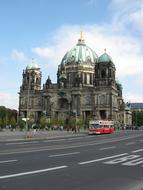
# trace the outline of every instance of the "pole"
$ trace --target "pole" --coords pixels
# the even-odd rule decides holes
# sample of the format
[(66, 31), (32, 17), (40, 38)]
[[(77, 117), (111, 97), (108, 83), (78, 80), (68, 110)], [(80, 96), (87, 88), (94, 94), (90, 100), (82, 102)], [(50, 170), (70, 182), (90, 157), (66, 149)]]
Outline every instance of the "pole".
[(75, 110), (75, 134), (77, 131), (77, 110)]
[(137, 109), (135, 113), (136, 113), (136, 129), (137, 127)]

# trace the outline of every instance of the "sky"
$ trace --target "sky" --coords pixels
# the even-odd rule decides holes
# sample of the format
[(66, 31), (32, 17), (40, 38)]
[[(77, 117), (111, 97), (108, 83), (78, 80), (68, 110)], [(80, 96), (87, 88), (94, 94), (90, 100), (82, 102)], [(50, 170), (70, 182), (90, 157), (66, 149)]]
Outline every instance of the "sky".
[(19, 96), (20, 87), (22, 83), (22, 72), (31, 61), (33, 57), (41, 69), (42, 75), (42, 84), (44, 84), (49, 75), (53, 83), (55, 83), (57, 78), (57, 69), (66, 52), (76, 45), (80, 35), (80, 31), (82, 30), (86, 45), (93, 49), (97, 54), (99, 56), (103, 54), (105, 47), (107, 52), (112, 58), (116, 68), (116, 79), (122, 84), (123, 90), (123, 98), (125, 102), (143, 102), (143, 0), (71, 0), (73, 1), (64, 0), (0, 0), (0, 106), (18, 110)]

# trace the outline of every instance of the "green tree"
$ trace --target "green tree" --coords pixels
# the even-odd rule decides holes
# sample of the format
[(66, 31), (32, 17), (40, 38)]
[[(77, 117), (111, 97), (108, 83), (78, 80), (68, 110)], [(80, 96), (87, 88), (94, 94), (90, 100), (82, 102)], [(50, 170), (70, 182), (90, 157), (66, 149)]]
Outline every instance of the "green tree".
[(14, 116), (10, 119), (10, 122), (9, 122), (11, 126), (11, 127), (12, 132), (14, 128), (15, 130), (16, 126), (16, 120)]
[(143, 126), (143, 111), (133, 111), (132, 114), (132, 122), (133, 126), (140, 127), (138, 126)]
[(70, 117), (68, 125), (69, 125), (69, 129), (70, 128), (73, 130), (75, 130), (76, 124), (76, 118), (74, 117)]
[(22, 120), (22, 117), (19, 117), (18, 120), (18, 125), (21, 131), (24, 129), (26, 122)]
[(89, 121), (93, 118), (89, 116), (89, 117), (86, 118), (84, 122), (84, 128), (87, 129), (89, 125)]
[(0, 118), (0, 132), (2, 130), (3, 122), (2, 118)]
[(47, 118), (44, 114), (44, 116), (41, 116), (40, 121), (40, 128), (43, 129), (44, 129), (47, 124), (48, 124)]
[(82, 128), (84, 124), (84, 121), (82, 117), (78, 118), (76, 123), (78, 128)]
[(0, 106), (0, 118), (2, 119), (3, 123), (2, 127), (5, 128), (3, 127), (7, 127), (5, 126), (10, 124), (10, 120), (13, 116), (14, 117), (16, 121), (17, 117), (17, 111), (15, 110), (10, 109), (3, 106)]
[(63, 126), (64, 125), (64, 121), (61, 117), (59, 120), (58, 118), (58, 124), (59, 126)]

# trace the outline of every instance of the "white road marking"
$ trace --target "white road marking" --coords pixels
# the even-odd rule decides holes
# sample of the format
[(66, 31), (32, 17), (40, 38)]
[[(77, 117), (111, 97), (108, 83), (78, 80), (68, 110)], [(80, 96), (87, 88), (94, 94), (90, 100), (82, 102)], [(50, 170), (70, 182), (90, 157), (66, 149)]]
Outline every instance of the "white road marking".
[(67, 139), (53, 139), (51, 140), (45, 140), (41, 142), (52, 142), (63, 141)]
[(143, 142), (143, 138), (142, 140), (138, 140), (141, 142)]
[(16, 162), (18, 160), (7, 160), (3, 161), (0, 161), (0, 164), (3, 163)]
[(65, 156), (78, 154), (81, 152), (70, 152), (72, 153), (67, 153), (61, 154), (51, 155), (47, 157), (56, 157)]
[(3, 179), (16, 177), (28, 175), (36, 174), (50, 171), (55, 170), (66, 168), (69, 166), (64, 166), (66, 165), (62, 166), (61, 166), (50, 168), (38, 170), (26, 172), (13, 174), (8, 175), (0, 176), (0, 179)]
[(130, 160), (132, 160), (136, 158), (140, 157), (140, 155), (128, 155), (123, 157), (122, 157), (111, 160), (104, 162), (104, 164), (113, 164), (111, 165), (116, 164), (117, 164), (129, 161)]
[(135, 153), (143, 151), (143, 149), (140, 149), (132, 151), (132, 153)]
[(123, 163), (122, 164), (122, 165), (129, 166), (135, 166), (140, 164), (143, 163), (143, 157), (133, 160)]
[(72, 138), (66, 139), (70, 141), (71, 140), (75, 140), (84, 138), (86, 137), (76, 137)]
[(137, 143), (135, 142), (128, 142), (130, 143), (126, 143), (126, 147), (127, 146)]
[(97, 162), (109, 159), (118, 157), (126, 155), (128, 155), (128, 153), (122, 153), (124, 154), (120, 154), (112, 156), (101, 158), (95, 160), (91, 160), (77, 163), (81, 165), (86, 164)]
[(70, 141), (71, 140), (82, 139), (84, 137), (75, 137), (73, 138), (69, 138), (65, 139), (67, 138), (59, 139), (53, 139), (49, 140), (51, 139), (47, 140), (42, 141), (44, 142), (54, 142), (55, 140), (55, 142), (59, 141), (63, 141), (67, 140)]
[(110, 147), (101, 148), (98, 150), (105, 150), (112, 149), (116, 148), (116, 146), (112, 146)]
[(30, 142), (21, 142), (9, 143), (4, 144), (6, 145), (16, 145), (29, 144), (35, 144), (39, 142), (37, 141), (34, 141)]

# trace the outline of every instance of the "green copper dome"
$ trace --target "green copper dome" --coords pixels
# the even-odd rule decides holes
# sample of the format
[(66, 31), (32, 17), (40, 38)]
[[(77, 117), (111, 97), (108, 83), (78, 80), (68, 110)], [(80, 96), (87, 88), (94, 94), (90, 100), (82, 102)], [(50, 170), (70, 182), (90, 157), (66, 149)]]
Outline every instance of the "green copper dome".
[(101, 55), (98, 59), (98, 63), (107, 62), (112, 62), (113, 64), (113, 61), (111, 57), (105, 52), (105, 53)]
[(26, 68), (28, 70), (34, 69), (38, 69), (39, 67), (37, 63), (36, 63), (34, 59), (31, 60), (33, 61), (29, 63)]
[(95, 52), (85, 44), (83, 39), (79, 39), (77, 45), (72, 48), (71, 50), (66, 53), (62, 60), (61, 64), (65, 64), (69, 65), (74, 64), (95, 64), (97, 59), (97, 56)]

